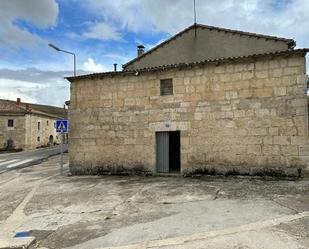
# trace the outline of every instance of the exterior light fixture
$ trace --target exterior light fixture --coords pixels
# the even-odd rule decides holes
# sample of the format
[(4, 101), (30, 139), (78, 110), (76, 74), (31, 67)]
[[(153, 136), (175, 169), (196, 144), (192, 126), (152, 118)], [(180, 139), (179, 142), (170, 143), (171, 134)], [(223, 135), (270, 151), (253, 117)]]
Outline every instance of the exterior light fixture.
[(73, 55), (74, 63), (74, 76), (76, 76), (76, 57), (75, 53), (63, 50), (59, 48), (53, 44), (49, 43), (48, 46), (54, 49), (59, 52), (62, 52), (67, 53)]

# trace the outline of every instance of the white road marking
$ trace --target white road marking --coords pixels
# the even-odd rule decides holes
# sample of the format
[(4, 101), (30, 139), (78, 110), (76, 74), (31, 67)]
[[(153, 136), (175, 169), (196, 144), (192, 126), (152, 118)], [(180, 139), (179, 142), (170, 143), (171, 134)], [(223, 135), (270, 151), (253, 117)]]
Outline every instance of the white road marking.
[(28, 162), (32, 161), (34, 159), (25, 159), (27, 160), (23, 160), (13, 164), (10, 164), (10, 165), (5, 168), (9, 168), (7, 169), (12, 168), (13, 168)]
[(7, 164), (8, 164), (18, 161), (18, 159), (12, 159), (14, 160), (5, 161), (0, 163), (0, 166)]

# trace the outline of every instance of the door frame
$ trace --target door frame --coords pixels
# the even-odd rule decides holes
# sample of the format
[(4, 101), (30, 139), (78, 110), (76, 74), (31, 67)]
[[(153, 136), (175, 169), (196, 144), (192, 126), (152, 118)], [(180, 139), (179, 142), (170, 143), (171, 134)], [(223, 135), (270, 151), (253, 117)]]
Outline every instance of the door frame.
[(169, 160), (168, 167), (168, 172), (159, 172), (158, 169), (158, 151), (157, 147), (158, 145), (157, 134), (160, 133), (168, 133), (168, 139), (170, 139), (170, 133), (175, 132), (179, 132), (179, 172), (171, 172), (173, 173), (180, 174), (181, 172), (181, 130), (167, 130), (163, 131), (165, 130), (161, 131), (155, 131), (155, 166), (155, 172), (161, 174), (167, 174), (171, 173), (170, 170), (171, 170), (170, 165), (170, 153), (168, 153)]

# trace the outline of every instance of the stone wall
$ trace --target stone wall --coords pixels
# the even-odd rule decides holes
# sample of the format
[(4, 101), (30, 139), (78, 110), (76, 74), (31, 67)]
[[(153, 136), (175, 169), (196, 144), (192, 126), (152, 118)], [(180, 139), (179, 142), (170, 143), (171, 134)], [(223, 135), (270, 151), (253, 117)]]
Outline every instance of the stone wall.
[[(57, 133), (56, 132), (55, 126), (56, 118), (34, 115), (26, 115), (26, 127), (27, 131), (26, 140), (26, 149), (34, 149), (41, 146), (45, 146), (49, 144), (49, 139), (51, 135), (53, 137), (53, 141), (57, 143), (60, 143), (60, 138), (59, 138)], [(40, 122), (40, 129), (38, 129), (38, 122)], [(39, 141), (38, 139), (39, 136)]]
[[(70, 169), (73, 174), (95, 174), (107, 171), (156, 171), (155, 131), (181, 130), (181, 173), (186, 174), (194, 172), (244, 174), (290, 174), (295, 174), (307, 164), (309, 156), (308, 127), (308, 110), (306, 92), (305, 60), (304, 55), (291, 54), (288, 56), (268, 57), (240, 62), (213, 64), (184, 69), (173, 69), (165, 71), (142, 73), (138, 76), (121, 74), (114, 76), (104, 76), (100, 78), (74, 80), (71, 85), (71, 101), (69, 117), (71, 126), (70, 135)], [(160, 79), (173, 78), (174, 92), (173, 96), (160, 96)], [(165, 125), (168, 121), (169, 127)]]
[[(0, 149), (6, 148), (7, 140), (11, 138), (14, 142), (15, 149), (34, 149), (38, 147), (47, 145), (49, 142), (49, 137), (53, 135), (54, 142), (60, 143), (60, 138), (58, 138), (58, 134), (56, 133), (54, 124), (57, 119), (53, 118), (29, 114), (19, 116), (15, 115), (4, 115), (0, 116)], [(14, 127), (8, 127), (8, 119), (14, 119)], [(38, 122), (41, 123), (39, 131), (38, 127)], [(38, 141), (38, 137), (40, 137), (40, 141)]]
[[(25, 116), (23, 115), (19, 116), (15, 115), (2, 115), (4, 116), (0, 116), (0, 149), (3, 149), (7, 147), (7, 140), (13, 140), (13, 143), (16, 149), (24, 148), (25, 146), (25, 127), (26, 125), (25, 120)], [(8, 127), (8, 120), (10, 119), (14, 120), (14, 127)]]

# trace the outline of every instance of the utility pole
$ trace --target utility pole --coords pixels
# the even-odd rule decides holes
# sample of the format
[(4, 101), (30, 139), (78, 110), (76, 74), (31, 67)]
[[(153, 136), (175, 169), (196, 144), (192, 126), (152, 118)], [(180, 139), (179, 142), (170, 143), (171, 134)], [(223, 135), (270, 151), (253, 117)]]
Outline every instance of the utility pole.
[(193, 5), (194, 3), (194, 24), (195, 28), (194, 26), (195, 30), (195, 39), (197, 35), (197, 30), (196, 15), (196, 0), (194, 0)]

